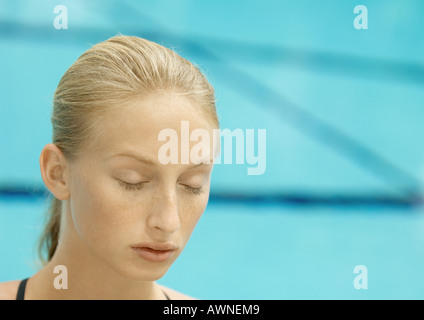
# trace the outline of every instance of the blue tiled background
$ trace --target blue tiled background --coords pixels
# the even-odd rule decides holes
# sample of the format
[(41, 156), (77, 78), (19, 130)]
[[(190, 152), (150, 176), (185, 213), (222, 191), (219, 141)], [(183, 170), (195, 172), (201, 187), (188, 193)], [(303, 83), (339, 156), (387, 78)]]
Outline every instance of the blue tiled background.
[[(0, 1), (0, 252), (0, 281), (21, 278), (32, 272), (33, 244), (41, 226), (40, 215), (45, 210), (42, 197), (31, 198), (31, 191), (43, 186), (39, 171), (38, 158), (42, 147), (51, 140), (50, 116), (52, 96), (60, 78), (69, 66), (91, 45), (118, 33), (141, 36), (173, 48), (203, 69), (217, 90), (218, 110), (223, 129), (267, 129), (267, 170), (262, 176), (246, 175), (247, 165), (217, 165), (214, 170), (210, 204), (184, 253), (161, 282), (201, 298), (353, 298), (424, 298), (424, 223), (422, 206), (418, 205), (424, 178), (424, 147), (421, 142), (424, 132), (424, 19), (424, 2), (417, 0), (329, 1), (300, 0), (282, 1), (235, 0), (227, 1), (161, 0), (157, 1)], [(353, 288), (353, 267), (362, 264), (369, 268), (369, 289), (361, 292)], [(353, 8), (360, 3), (368, 7), (368, 30), (355, 30)], [(60, 4), (68, 8), (68, 30), (55, 30), (53, 8)], [(29, 194), (13, 195), (14, 190), (27, 190)]]

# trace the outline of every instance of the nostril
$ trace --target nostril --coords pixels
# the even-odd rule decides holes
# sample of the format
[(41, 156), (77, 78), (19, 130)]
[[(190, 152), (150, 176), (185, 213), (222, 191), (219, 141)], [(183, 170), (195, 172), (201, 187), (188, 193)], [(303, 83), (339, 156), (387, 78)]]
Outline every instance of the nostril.
[(148, 217), (147, 224), (150, 228), (157, 231), (161, 231), (167, 233), (173, 233), (181, 228), (181, 223), (180, 218), (177, 212), (164, 211), (160, 212), (153, 213)]

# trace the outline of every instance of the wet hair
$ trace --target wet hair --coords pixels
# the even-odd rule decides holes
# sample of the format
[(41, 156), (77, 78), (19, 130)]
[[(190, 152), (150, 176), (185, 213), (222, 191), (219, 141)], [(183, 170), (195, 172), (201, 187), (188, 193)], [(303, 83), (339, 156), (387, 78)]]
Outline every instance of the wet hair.
[[(125, 111), (122, 106), (127, 102), (161, 93), (171, 92), (185, 96), (203, 111), (207, 119), (219, 128), (219, 123), (215, 105), (215, 93), (213, 87), (199, 68), (172, 50), (149, 40), (133, 36), (117, 35), (93, 46), (81, 55), (64, 74), (59, 83), (53, 97), (53, 107), (51, 119), (52, 127), (52, 141), (62, 152), (67, 161), (77, 164), (81, 154), (96, 140), (102, 127), (101, 123), (107, 116), (110, 111)], [(59, 241), (62, 201), (53, 196), (47, 212), (46, 224), (39, 241), (38, 252), (40, 260), (43, 264), (51, 260), (56, 250)]]

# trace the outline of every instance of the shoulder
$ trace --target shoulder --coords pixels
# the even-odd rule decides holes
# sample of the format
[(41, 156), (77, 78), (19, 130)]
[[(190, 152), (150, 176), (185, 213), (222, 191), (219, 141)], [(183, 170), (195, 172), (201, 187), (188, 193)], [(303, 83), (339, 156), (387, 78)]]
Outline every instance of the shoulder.
[(168, 295), (171, 300), (197, 300), (196, 298), (189, 296), (179, 292), (167, 287), (158, 284), (159, 287)]
[(9, 281), (0, 283), (0, 300), (14, 300), (16, 299), (17, 291), (19, 286), (20, 280), (15, 280), (13, 281)]

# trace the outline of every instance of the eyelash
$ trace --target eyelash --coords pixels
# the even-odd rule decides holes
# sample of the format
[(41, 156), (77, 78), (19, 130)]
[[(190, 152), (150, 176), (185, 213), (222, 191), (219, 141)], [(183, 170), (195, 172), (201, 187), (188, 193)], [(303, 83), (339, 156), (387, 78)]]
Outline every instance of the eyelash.
[[(141, 190), (146, 182), (142, 182), (137, 184), (132, 184), (121, 181), (120, 180), (120, 185), (124, 187), (125, 189), (130, 191)], [(185, 185), (183, 185), (186, 189), (196, 195), (199, 195), (204, 193), (205, 192), (203, 188), (202, 187), (196, 188)]]
[(127, 190), (133, 191), (134, 190), (141, 190), (144, 186), (145, 181), (137, 184), (132, 184), (121, 181), (120, 180), (120, 185), (124, 187)]
[(191, 187), (186, 185), (182, 185), (191, 192), (196, 195), (200, 195), (204, 193), (205, 192), (203, 188), (202, 187), (196, 188)]

